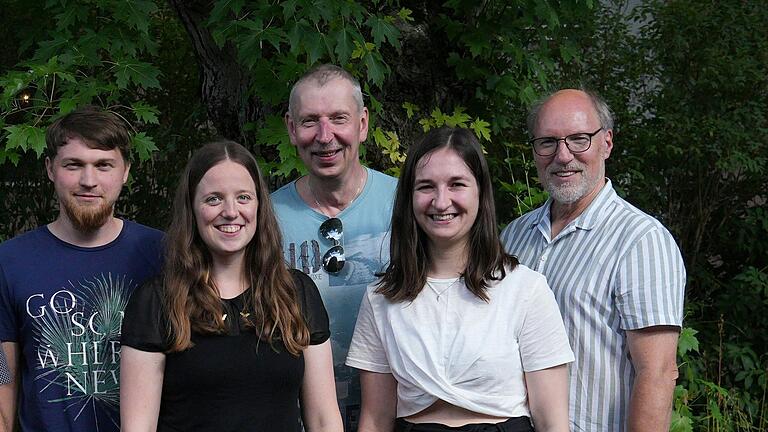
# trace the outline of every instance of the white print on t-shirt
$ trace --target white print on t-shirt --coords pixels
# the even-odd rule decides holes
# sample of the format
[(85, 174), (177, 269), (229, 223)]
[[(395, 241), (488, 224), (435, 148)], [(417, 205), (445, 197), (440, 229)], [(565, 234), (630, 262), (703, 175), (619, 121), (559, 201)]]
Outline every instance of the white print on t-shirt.
[(45, 293), (33, 294), (26, 299), (26, 313), (34, 321), (37, 350), (34, 368), (40, 371), (33, 379), (45, 381), (44, 388), (55, 386), (61, 391), (48, 396), (50, 403), (66, 402), (68, 409), (76, 409), (78, 415), (92, 405), (103, 405), (115, 411), (119, 408), (119, 388), (120, 336), (125, 307), (134, 284), (124, 276), (113, 277), (110, 273), (75, 282), (68, 281), (69, 286), (56, 291), (49, 295)]

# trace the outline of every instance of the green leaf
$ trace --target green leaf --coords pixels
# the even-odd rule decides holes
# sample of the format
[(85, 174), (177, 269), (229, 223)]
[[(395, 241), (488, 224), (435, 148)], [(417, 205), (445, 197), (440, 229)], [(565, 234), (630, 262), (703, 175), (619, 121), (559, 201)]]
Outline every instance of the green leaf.
[(116, 83), (119, 89), (126, 89), (131, 82), (139, 87), (150, 88), (160, 88), (160, 84), (157, 78), (161, 72), (156, 67), (148, 63), (136, 60), (127, 60), (122, 62), (117, 62), (114, 67), (114, 74), (116, 79)]
[(159, 124), (157, 114), (159, 114), (159, 110), (153, 106), (149, 105), (142, 101), (132, 104), (132, 109), (137, 118), (141, 121), (145, 123), (152, 124)]
[(670, 428), (670, 432), (693, 432), (692, 423), (691, 418), (682, 415), (676, 411), (673, 411), (671, 421)]
[(9, 133), (7, 137), (7, 143), (5, 147), (6, 151), (17, 149), (21, 149), (25, 152), (28, 150), (34, 150), (38, 158), (42, 155), (46, 147), (45, 138), (45, 133), (44, 129), (28, 125), (16, 125), (3, 128)]
[(138, 154), (140, 161), (144, 162), (145, 161), (150, 159), (152, 152), (159, 150), (151, 136), (147, 136), (145, 132), (140, 132), (135, 134), (132, 138), (132, 144), (134, 151)]
[(419, 107), (409, 102), (405, 102), (401, 105), (406, 111), (407, 118), (410, 119), (414, 116), (414, 113), (420, 111)]
[(313, 64), (318, 60), (325, 54), (325, 45), (323, 41), (324, 35), (320, 33), (314, 32), (306, 32), (303, 36), (303, 41), (305, 46), (307, 50), (308, 62), (311, 64)]
[(334, 39), (336, 43), (334, 51), (338, 58), (338, 63), (342, 65), (346, 64), (352, 54), (353, 46), (352, 39), (350, 35), (346, 30), (347, 29), (343, 27), (334, 34)]
[(400, 32), (395, 26), (383, 19), (375, 15), (371, 15), (366, 23), (371, 29), (371, 33), (374, 39), (374, 43), (377, 47), (381, 47), (382, 43), (386, 40), (387, 41), (398, 50), (400, 49), (400, 41), (399, 43)]
[(688, 327), (682, 329), (678, 342), (678, 355), (682, 356), (690, 351), (694, 351), (698, 352), (699, 348), (699, 342), (695, 335), (699, 332), (696, 330)]
[(490, 123), (487, 122), (481, 119), (477, 118), (471, 123), (469, 127), (473, 130), (476, 136), (490, 142)]
[(384, 75), (385, 69), (381, 62), (374, 58), (373, 53), (369, 53), (365, 57), (365, 62), (369, 79), (376, 85), (380, 88), (384, 80)]

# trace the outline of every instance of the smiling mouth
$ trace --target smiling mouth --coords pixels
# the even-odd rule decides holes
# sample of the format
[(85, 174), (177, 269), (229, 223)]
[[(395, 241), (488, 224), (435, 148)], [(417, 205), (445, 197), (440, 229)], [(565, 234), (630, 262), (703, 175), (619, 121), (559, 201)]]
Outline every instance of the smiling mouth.
[(552, 173), (554, 176), (563, 178), (578, 174), (581, 171), (574, 170), (571, 170), (567, 171), (556, 171)]
[(342, 151), (344, 149), (332, 149), (334, 150), (330, 150), (318, 151), (312, 152), (313, 155), (323, 158), (326, 158), (331, 157), (338, 153)]
[(215, 227), (220, 231), (221, 231), (225, 233), (235, 233), (239, 231), (242, 227), (241, 225), (222, 225)]
[(437, 221), (448, 221), (454, 219), (457, 215), (452, 213), (450, 214), (435, 214), (429, 215), (432, 220)]

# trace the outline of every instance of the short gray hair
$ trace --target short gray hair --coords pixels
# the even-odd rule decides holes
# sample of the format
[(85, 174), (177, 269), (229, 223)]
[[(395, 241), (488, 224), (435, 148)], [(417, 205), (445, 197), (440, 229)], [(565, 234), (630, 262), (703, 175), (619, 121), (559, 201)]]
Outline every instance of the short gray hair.
[(299, 94), (298, 88), (303, 84), (312, 81), (321, 87), (334, 79), (343, 79), (349, 82), (353, 88), (353, 96), (359, 112), (363, 111), (364, 105), (360, 82), (350, 73), (341, 67), (331, 64), (323, 64), (311, 69), (299, 78), (293, 86), (290, 93), (288, 110), (291, 117), (296, 117), (296, 112)]
[[(583, 92), (589, 97), (602, 128), (605, 130), (612, 130), (614, 126), (614, 119), (612, 111), (608, 105), (597, 93), (585, 88), (579, 88), (578, 90)], [(529, 134), (533, 135), (537, 124), (540, 111), (543, 105), (555, 94), (562, 90), (557, 90), (546, 95), (539, 99), (531, 106), (527, 119), (527, 127)]]

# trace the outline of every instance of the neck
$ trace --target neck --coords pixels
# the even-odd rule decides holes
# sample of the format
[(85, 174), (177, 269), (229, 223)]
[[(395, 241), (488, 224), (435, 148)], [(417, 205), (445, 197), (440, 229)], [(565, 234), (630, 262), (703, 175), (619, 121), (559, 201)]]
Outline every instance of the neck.
[(310, 174), (304, 177), (303, 188), (299, 188), (299, 192), (305, 202), (311, 207), (329, 217), (333, 217), (337, 215), (351, 204), (358, 197), (365, 185), (367, 178), (367, 171), (363, 166), (358, 164), (349, 174), (343, 177), (333, 178), (321, 178)]
[(243, 255), (239, 254), (230, 258), (214, 258), (211, 269), (211, 276), (219, 292), (220, 297), (225, 299), (237, 297), (247, 288), (247, 283), (243, 263)]
[(438, 278), (451, 278), (458, 277), (466, 270), (467, 256), (467, 251), (465, 245), (447, 248), (433, 245), (430, 245), (429, 254), (429, 265), (428, 276)]
[(95, 230), (86, 232), (80, 231), (76, 229), (63, 210), (62, 210), (56, 220), (48, 225), (49, 231), (55, 236), (61, 240), (76, 246), (83, 247), (97, 247), (105, 245), (115, 240), (121, 232), (123, 227), (123, 220), (114, 217), (110, 217), (107, 222)]
[(605, 184), (604, 180), (600, 185), (575, 202), (570, 204), (562, 203), (553, 200), (550, 209), (551, 233), (551, 238), (555, 238), (568, 224), (574, 220), (584, 212), (594, 200), (600, 192)]

